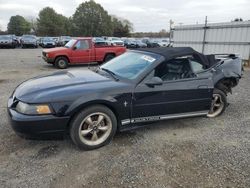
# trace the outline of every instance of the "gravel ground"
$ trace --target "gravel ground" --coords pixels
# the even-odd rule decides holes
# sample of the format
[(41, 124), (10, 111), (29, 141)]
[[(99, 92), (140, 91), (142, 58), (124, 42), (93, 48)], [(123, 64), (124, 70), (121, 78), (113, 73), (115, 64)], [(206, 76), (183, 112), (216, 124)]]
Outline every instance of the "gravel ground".
[[(60, 140), (25, 140), (15, 135), (7, 120), (6, 102), (9, 96), (15, 87), (24, 80), (34, 76), (56, 71), (53, 67), (45, 64), (41, 58), (41, 49), (0, 49), (0, 56), (0, 121), (0, 187), (59, 187), (148, 187), (160, 188), (195, 187), (250, 187), (250, 85), (250, 70), (246, 70), (244, 77), (233, 91), (233, 95), (229, 95), (228, 99), (230, 105), (222, 116), (212, 119), (201, 117), (155, 123), (150, 126), (132, 131), (117, 134), (111, 144), (94, 151), (79, 151), (68, 138)], [(78, 66), (69, 69), (86, 69), (86, 66)]]

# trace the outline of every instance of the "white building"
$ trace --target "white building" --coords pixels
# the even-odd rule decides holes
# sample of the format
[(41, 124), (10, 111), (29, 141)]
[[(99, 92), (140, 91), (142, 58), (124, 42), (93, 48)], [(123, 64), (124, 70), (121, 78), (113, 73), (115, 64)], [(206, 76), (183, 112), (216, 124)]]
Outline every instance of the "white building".
[(250, 61), (250, 21), (243, 21), (239, 22), (234, 22), (220, 23), (206, 24), (208, 25), (202, 24), (190, 25), (176, 26), (173, 30), (173, 38), (172, 40), (175, 47), (185, 46), (189, 46), (200, 52), (205, 54), (220, 53), (232, 53), (239, 54), (242, 59)]

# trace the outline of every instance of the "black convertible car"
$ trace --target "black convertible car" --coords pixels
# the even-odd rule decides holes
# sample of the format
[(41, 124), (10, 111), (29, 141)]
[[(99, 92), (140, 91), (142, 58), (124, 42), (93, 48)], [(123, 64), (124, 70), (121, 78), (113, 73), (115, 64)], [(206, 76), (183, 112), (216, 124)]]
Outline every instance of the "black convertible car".
[(94, 149), (102, 146), (110, 142), (116, 131), (122, 131), (137, 127), (153, 121), (199, 116), (215, 117), (223, 113), (227, 105), (227, 100), (226, 95), (231, 92), (231, 88), (237, 85), (241, 75), (242, 66), (240, 58), (233, 55), (203, 55), (190, 48), (162, 48), (144, 49), (133, 51), (129, 51), (113, 59), (94, 70), (76, 70), (59, 72), (49, 75), (36, 77), (24, 82), (17, 87), (9, 99), (8, 104), (8, 110), (11, 123), (13, 128), (19, 135), (30, 136), (37, 136), (57, 133), (62, 134), (68, 131), (73, 141), (79, 148), (86, 149)]

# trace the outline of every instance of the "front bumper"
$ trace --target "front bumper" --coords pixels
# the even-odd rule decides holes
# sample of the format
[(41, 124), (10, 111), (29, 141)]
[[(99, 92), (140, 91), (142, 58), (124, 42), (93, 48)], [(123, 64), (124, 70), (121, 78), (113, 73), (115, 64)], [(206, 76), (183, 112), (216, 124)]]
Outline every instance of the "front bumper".
[(0, 47), (12, 47), (14, 45), (11, 43), (0, 43)]
[(13, 129), (18, 135), (22, 136), (33, 137), (53, 135), (58, 134), (62, 134), (66, 132), (68, 123), (70, 118), (68, 117), (59, 117), (52, 115), (25, 115), (18, 112), (11, 108), (12, 102), (13, 101), (10, 97), (8, 104), (8, 107), (9, 121)]
[(43, 44), (43, 47), (46, 48), (53, 48), (57, 46), (54, 44)]
[(47, 58), (46, 56), (42, 56), (43, 60), (48, 63), (54, 63), (54, 58)]
[(23, 46), (28, 47), (34, 47), (39, 46), (35, 43), (22, 43)]

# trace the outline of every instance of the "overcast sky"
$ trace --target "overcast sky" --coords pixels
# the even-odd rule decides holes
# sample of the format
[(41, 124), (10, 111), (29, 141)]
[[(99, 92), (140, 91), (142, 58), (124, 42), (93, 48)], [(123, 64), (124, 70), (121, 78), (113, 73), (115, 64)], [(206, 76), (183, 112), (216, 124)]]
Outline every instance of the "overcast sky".
[[(135, 31), (158, 31), (162, 29), (169, 29), (169, 20), (172, 19), (175, 25), (179, 25), (180, 23), (189, 24), (204, 23), (205, 16), (208, 15), (208, 22), (221, 22), (230, 21), (237, 17), (241, 17), (245, 20), (250, 20), (250, 14), (249, 10), (250, 6), (250, 0), (95, 0), (96, 2), (101, 4), (109, 13), (128, 19), (134, 24)], [(76, 8), (83, 0), (0, 0), (0, 29), (5, 30), (10, 17), (13, 15), (21, 15), (27, 18), (36, 17), (42, 8), (48, 6), (53, 7), (57, 12), (69, 17), (74, 13)]]

